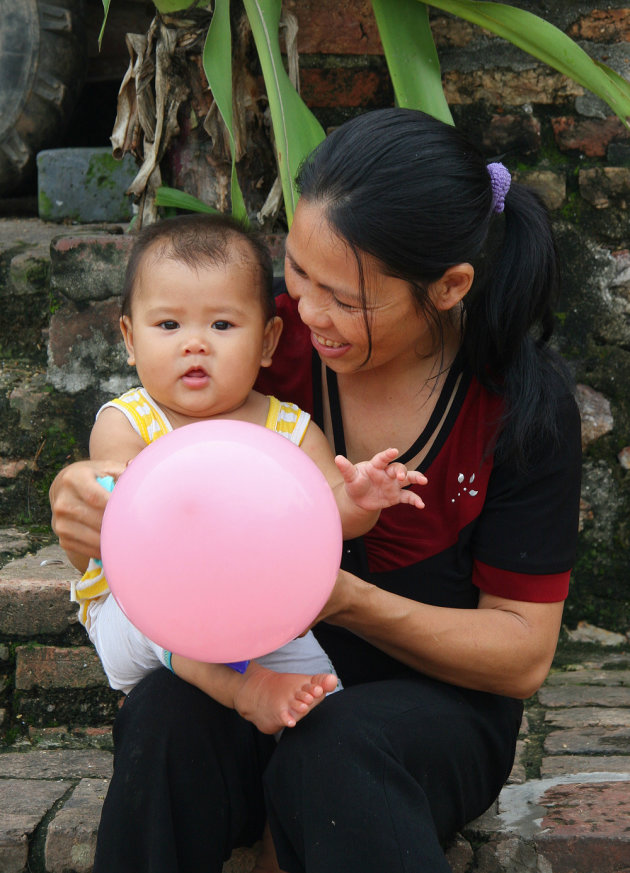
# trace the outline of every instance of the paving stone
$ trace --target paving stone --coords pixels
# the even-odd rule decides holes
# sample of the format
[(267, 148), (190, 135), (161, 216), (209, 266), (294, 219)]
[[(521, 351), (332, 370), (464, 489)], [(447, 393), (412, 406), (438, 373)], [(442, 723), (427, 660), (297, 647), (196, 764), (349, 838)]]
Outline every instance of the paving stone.
[(630, 724), (621, 727), (609, 728), (588, 727), (580, 728), (572, 728), (551, 732), (544, 740), (544, 750), (547, 754), (562, 753), (587, 755), (591, 753), (608, 754), (622, 754), (630, 753)]
[(565, 686), (625, 686), (630, 687), (630, 670), (586, 669), (550, 674), (545, 683), (546, 687)]
[(526, 744), (524, 740), (518, 739), (516, 746), (515, 760), (508, 780), (508, 784), (519, 784), (526, 781), (526, 770), (523, 762), (526, 749)]
[(599, 756), (595, 755), (586, 756), (582, 755), (555, 755), (542, 758), (540, 772), (541, 778), (581, 773), (611, 773), (626, 774), (630, 780), (630, 756), (616, 755)]
[(538, 699), (541, 705), (552, 708), (557, 707), (561, 708), (572, 707), (595, 706), (617, 707), (630, 706), (630, 688), (623, 686), (613, 687), (591, 686), (563, 686), (551, 687), (543, 686), (538, 693)]
[(0, 783), (0, 872), (5, 873), (22, 873), (27, 864), (28, 854), (28, 840), (42, 819), (51, 808), (71, 787), (72, 783), (61, 780), (52, 781), (44, 780), (31, 780), (27, 784), (21, 779), (2, 779)]
[(630, 709), (610, 707), (576, 707), (572, 708), (552, 710), (545, 713), (545, 724), (551, 725), (555, 727), (563, 727), (572, 728), (590, 726), (612, 727), (628, 725), (630, 721)]
[(91, 873), (93, 866), (97, 834), (102, 805), (109, 781), (101, 779), (82, 779), (48, 826), (45, 844), (45, 861), (47, 873), (66, 873), (69, 869), (75, 873)]
[(109, 752), (93, 749), (83, 750), (38, 750), (22, 752), (5, 752), (0, 754), (0, 779), (10, 778), (23, 780), (60, 779), (68, 779), (89, 777), (94, 778), (111, 778), (113, 756)]

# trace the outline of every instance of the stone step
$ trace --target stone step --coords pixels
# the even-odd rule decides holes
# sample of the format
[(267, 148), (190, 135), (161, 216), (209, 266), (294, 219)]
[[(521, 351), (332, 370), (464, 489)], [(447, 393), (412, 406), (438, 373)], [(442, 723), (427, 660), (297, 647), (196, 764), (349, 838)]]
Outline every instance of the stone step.
[[(5, 692), (0, 699), (5, 718), (3, 729), (43, 728), (59, 724), (97, 726), (113, 721), (122, 697), (120, 693), (110, 689), (98, 658), (77, 618), (77, 606), (70, 601), (70, 582), (79, 576), (59, 547), (53, 545), (21, 558), (10, 561), (0, 570), (0, 639), (7, 647), (7, 657), (3, 666)], [(8, 722), (7, 712), (12, 713), (12, 723)]]
[[(101, 807), (111, 772), (112, 756), (111, 725), (122, 696), (110, 690), (69, 597), (70, 581), (78, 575), (56, 545), (8, 562), (0, 571), (0, 717), (6, 709), (6, 722), (19, 736), (13, 744), (0, 747), (0, 873), (91, 873)], [(449, 863), (455, 873), (630, 873), (630, 656), (626, 651), (611, 655), (603, 650), (589, 661), (553, 671), (527, 712), (511, 778), (491, 810), (461, 832), (448, 848)], [(255, 864), (255, 850), (245, 848), (237, 851), (225, 866), (224, 873), (249, 873)], [(9, 539), (19, 552), (25, 548), (17, 533)]]
[[(469, 825), (451, 844), (446, 853), (454, 873), (593, 873), (623, 873), (630, 868), (630, 772), (613, 774), (585, 773), (529, 781), (525, 784), (506, 786), (492, 809)], [(6, 752), (0, 755), (0, 873), (91, 873), (101, 808), (111, 773), (112, 753), (95, 750), (38, 750)], [(223, 873), (249, 873), (256, 861), (255, 847), (238, 849), (223, 867)]]

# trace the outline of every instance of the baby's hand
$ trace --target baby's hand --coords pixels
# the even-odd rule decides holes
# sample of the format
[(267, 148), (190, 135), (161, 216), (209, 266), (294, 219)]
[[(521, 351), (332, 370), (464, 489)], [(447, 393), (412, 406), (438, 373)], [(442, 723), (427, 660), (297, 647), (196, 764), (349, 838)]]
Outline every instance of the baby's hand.
[(405, 488), (410, 485), (417, 484), (423, 485), (427, 483), (426, 477), (417, 471), (409, 471), (402, 463), (391, 463), (398, 455), (398, 449), (390, 448), (376, 454), (370, 461), (359, 463), (355, 465), (342, 455), (336, 456), (335, 462), (344, 479), (347, 494), (358, 506), (367, 511), (379, 510), (400, 503), (407, 503), (419, 509), (424, 508), (424, 503), (416, 493)]

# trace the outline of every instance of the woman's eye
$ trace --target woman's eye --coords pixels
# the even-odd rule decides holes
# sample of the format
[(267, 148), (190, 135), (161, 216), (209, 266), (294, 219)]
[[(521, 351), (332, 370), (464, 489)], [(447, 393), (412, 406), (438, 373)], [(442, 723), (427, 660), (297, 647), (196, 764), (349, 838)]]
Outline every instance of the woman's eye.
[(228, 330), (232, 326), (230, 322), (221, 320), (218, 320), (212, 323), (212, 328), (216, 330), (223, 331)]
[(165, 330), (174, 330), (178, 328), (179, 324), (175, 321), (170, 320), (166, 320), (159, 323), (159, 327)]
[(302, 278), (306, 278), (306, 272), (302, 269), (296, 264), (287, 258), (285, 262), (293, 273)]
[(354, 311), (358, 308), (356, 306), (343, 302), (333, 295), (333, 300), (336, 306), (346, 311)]

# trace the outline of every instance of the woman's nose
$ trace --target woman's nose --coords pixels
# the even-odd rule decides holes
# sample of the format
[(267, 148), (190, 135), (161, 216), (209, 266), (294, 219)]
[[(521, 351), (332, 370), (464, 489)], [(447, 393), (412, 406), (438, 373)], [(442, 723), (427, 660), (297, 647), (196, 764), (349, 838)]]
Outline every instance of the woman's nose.
[(317, 325), (322, 326), (326, 322), (328, 318), (322, 297), (318, 292), (310, 290), (298, 296), (298, 312), (302, 321), (308, 325), (313, 326)]

